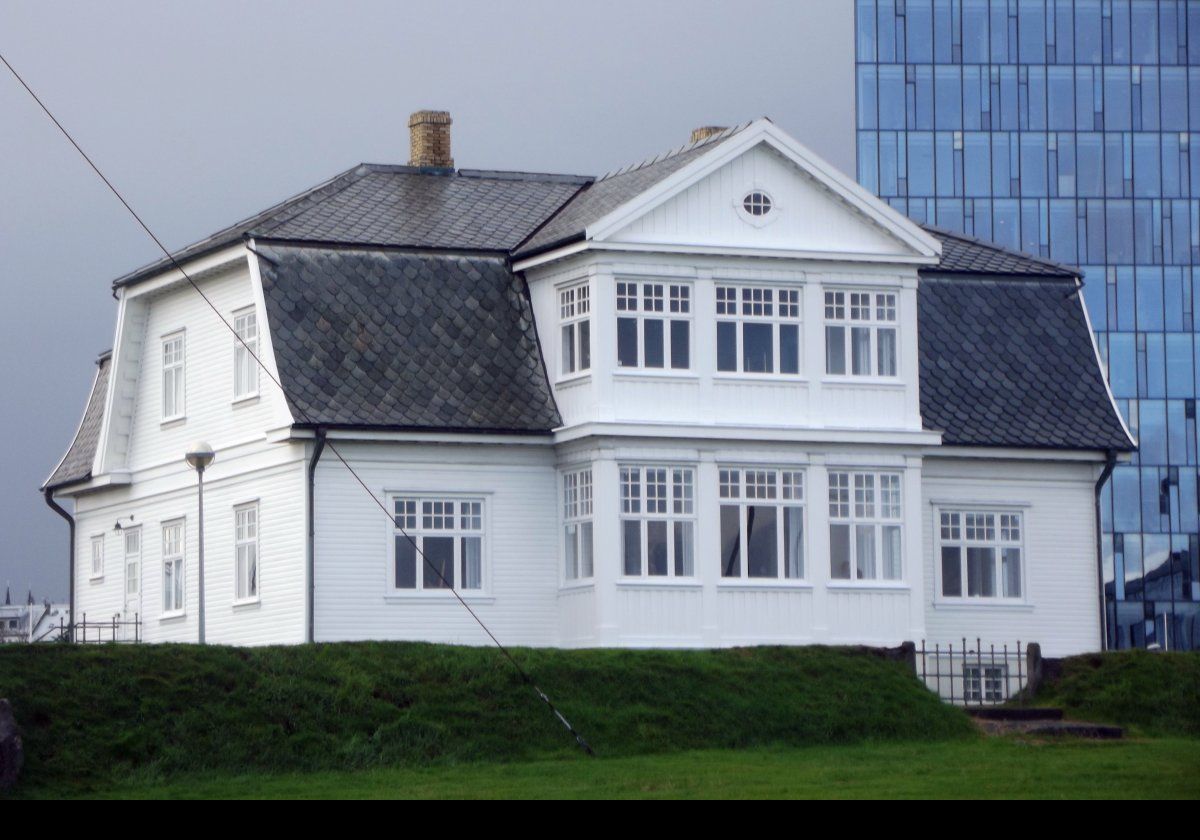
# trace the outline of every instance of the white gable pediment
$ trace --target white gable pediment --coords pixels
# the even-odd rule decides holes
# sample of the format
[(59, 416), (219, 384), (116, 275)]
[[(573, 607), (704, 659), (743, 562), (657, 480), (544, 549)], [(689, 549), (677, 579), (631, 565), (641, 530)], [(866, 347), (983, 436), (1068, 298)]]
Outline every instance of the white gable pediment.
[[(855, 260), (921, 262), (935, 262), (941, 247), (932, 237), (787, 137), (769, 122), (754, 135), (754, 127), (715, 146), (713, 150), (666, 181), (588, 227), (588, 237), (596, 244), (778, 253), (784, 255)], [(742, 202), (754, 191), (768, 195), (772, 208), (758, 217), (746, 212)]]

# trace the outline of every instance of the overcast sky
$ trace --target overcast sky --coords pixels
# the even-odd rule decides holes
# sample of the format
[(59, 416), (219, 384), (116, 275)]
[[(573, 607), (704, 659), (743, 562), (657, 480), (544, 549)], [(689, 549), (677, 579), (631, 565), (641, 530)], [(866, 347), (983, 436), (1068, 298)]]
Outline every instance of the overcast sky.
[[(180, 247), (363, 161), (407, 163), (407, 115), (423, 107), (449, 110), (453, 117), (453, 153), (458, 167), (598, 174), (684, 142), (694, 125), (733, 124), (765, 115), (849, 174), (854, 174), (853, 0), (783, 0), (779, 2), (421, 2), (74, 2), (0, 0), (0, 48), (168, 247)], [(10, 582), (15, 594), (66, 598), (66, 524), (46, 507), (37, 489), (62, 455), (78, 423), (99, 352), (112, 346), (116, 310), (110, 280), (158, 256), (155, 247), (0, 65), (0, 445), (0, 586)]]

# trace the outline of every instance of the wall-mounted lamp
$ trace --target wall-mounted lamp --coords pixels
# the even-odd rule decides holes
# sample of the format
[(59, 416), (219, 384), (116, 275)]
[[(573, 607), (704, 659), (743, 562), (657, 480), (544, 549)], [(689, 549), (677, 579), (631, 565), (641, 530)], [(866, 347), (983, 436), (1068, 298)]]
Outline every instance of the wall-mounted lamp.
[(117, 532), (121, 531), (126, 527), (131, 527), (135, 521), (134, 515), (131, 515), (123, 519), (128, 519), (127, 525), (122, 525), (122, 519), (118, 519), (115, 524), (113, 530)]

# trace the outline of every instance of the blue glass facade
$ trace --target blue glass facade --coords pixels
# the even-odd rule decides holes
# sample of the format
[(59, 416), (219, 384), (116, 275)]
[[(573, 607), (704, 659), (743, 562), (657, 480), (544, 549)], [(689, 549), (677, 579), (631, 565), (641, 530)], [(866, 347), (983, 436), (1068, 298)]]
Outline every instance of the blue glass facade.
[(1198, 521), (1196, 400), (1200, 393), (1200, 316), (1200, 56), (1200, 0), (856, 0), (857, 145), (859, 181), (911, 217), (1085, 269), (1085, 296), (1117, 403), (1141, 445), (1132, 463), (1118, 466), (1102, 497), (1102, 549), (1107, 608), (1107, 642), (1110, 647), (1200, 648), (1200, 525)]

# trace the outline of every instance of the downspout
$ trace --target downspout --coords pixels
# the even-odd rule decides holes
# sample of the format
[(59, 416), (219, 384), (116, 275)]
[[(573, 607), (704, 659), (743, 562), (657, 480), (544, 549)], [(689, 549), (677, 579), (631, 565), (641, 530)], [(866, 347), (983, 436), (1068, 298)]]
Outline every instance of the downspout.
[(325, 447), (327, 433), (323, 427), (317, 427), (315, 431), (315, 445), (307, 466), (307, 530), (306, 553), (307, 577), (307, 604), (306, 641), (310, 643), (315, 640), (315, 470)]
[(1094, 496), (1095, 510), (1096, 538), (1097, 571), (1099, 591), (1099, 604), (1101, 639), (1101, 651), (1108, 648), (1106, 598), (1104, 576), (1101, 507), (1101, 495), (1103, 487), (1113, 472), (1116, 462), (1116, 452), (1108, 449), (1104, 467), (1100, 476), (1095, 484)]
[(75, 599), (75, 547), (76, 523), (74, 517), (63, 508), (53, 497), (53, 489), (47, 488), (44, 492), (44, 497), (48, 506), (68, 522), (70, 543), (69, 548), (69, 614), (68, 641), (74, 641)]

